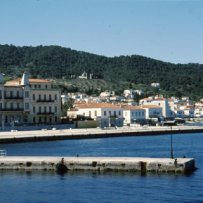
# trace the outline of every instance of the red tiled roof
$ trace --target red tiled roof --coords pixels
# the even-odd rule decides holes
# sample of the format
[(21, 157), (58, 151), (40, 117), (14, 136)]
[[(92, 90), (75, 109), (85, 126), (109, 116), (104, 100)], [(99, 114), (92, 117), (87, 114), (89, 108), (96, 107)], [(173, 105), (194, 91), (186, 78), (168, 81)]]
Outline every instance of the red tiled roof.
[[(6, 82), (5, 85), (6, 86), (19, 86), (21, 82), (21, 78), (16, 78), (18, 79), (11, 80)], [(50, 81), (43, 79), (34, 79), (30, 78), (29, 81), (31, 84), (34, 83), (52, 83)]]
[(88, 103), (86, 104), (77, 104), (77, 107), (80, 108), (121, 108), (121, 106), (120, 105), (116, 105), (107, 103)]
[(152, 105), (143, 105), (142, 108), (162, 108), (160, 106)]
[(127, 110), (142, 110), (142, 107), (140, 106), (126, 106), (122, 109)]

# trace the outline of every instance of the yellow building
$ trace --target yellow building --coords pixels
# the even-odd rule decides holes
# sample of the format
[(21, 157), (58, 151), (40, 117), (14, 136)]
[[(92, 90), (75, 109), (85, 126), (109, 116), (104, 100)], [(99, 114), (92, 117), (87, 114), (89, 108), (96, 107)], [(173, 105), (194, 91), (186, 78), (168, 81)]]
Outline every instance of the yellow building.
[(8, 81), (4, 84), (2, 74), (0, 74), (0, 128), (4, 129), (4, 126), (11, 126), (19, 124), (54, 124), (60, 122), (61, 110), (61, 93), (59, 89), (54, 89), (51, 82), (47, 80), (41, 79), (30, 79), (27, 73), (24, 73), (22, 78), (17, 79)]

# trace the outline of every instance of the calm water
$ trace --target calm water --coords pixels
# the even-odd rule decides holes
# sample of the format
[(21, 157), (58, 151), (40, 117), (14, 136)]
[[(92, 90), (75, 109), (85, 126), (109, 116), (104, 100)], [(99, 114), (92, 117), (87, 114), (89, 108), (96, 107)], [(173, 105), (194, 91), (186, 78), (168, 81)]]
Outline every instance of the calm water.
[[(186, 176), (186, 175), (148, 174), (144, 176), (139, 174), (127, 173), (107, 173), (103, 174), (91, 173), (68, 173), (63, 176), (57, 174), (53, 172), (33, 172), (29, 173), (23, 172), (0, 172), (0, 203), (14, 202), (25, 203), (41, 203), (64, 202), (74, 202), (78, 203), (83, 202), (147, 202), (181, 202), (190, 203), (203, 202), (203, 134), (183, 134), (181, 135), (173, 135), (174, 147), (174, 155), (177, 157), (195, 157), (198, 169), (193, 174)], [(100, 139), (78, 140), (72, 140), (48, 142), (23, 143), (19, 144), (1, 145), (0, 148), (8, 150), (8, 155), (36, 155), (59, 156), (74, 156), (78, 154), (81, 156), (132, 156), (155, 157), (169, 157), (170, 153), (170, 135), (165, 135), (161, 136), (129, 137)]]

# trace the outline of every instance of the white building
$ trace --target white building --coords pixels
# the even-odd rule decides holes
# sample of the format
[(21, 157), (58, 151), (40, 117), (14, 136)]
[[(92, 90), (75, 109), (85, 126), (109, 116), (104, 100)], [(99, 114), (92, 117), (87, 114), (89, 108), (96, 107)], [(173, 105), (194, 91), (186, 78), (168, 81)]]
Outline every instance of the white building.
[(169, 105), (168, 99), (162, 98), (155, 98), (149, 97), (151, 98), (147, 98), (141, 99), (139, 103), (141, 103), (139, 104), (143, 106), (146, 105), (154, 105), (160, 107), (161, 107), (162, 111), (162, 116), (166, 118), (169, 118), (174, 117), (174, 114)]
[(88, 77), (86, 72), (83, 72), (81, 76), (77, 77), (80, 79), (87, 79)]
[(162, 113), (162, 108), (158, 106), (152, 105), (145, 105), (141, 107), (144, 109), (145, 109), (145, 117), (146, 119), (155, 118), (159, 118), (163, 116)]
[(146, 115), (145, 114), (145, 109), (142, 108), (138, 106), (126, 106), (123, 108), (124, 124), (130, 124), (134, 123), (138, 120), (144, 120)]
[(151, 87), (160, 88), (160, 83), (151, 83)]
[(105, 91), (100, 93), (100, 97), (108, 97), (115, 96), (115, 92), (113, 91), (107, 90)]
[(79, 110), (75, 112), (78, 114), (76, 115), (78, 115), (91, 118), (92, 119), (100, 121), (100, 125), (101, 127), (118, 126), (123, 126), (123, 110), (120, 105), (116, 105), (105, 103), (88, 103), (86, 104), (78, 104), (74, 107)]
[(185, 106), (183, 110), (184, 111), (184, 115), (187, 117), (194, 117), (194, 106), (190, 105), (186, 106)]

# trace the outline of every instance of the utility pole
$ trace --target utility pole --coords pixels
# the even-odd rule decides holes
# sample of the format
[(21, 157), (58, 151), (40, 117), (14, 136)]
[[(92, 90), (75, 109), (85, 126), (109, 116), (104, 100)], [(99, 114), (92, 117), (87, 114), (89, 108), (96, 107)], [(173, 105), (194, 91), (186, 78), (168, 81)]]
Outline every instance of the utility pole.
[(173, 159), (174, 158), (173, 151), (173, 143), (172, 130), (172, 126), (170, 126), (171, 128), (171, 134), (170, 139), (171, 143), (170, 152), (170, 158)]

